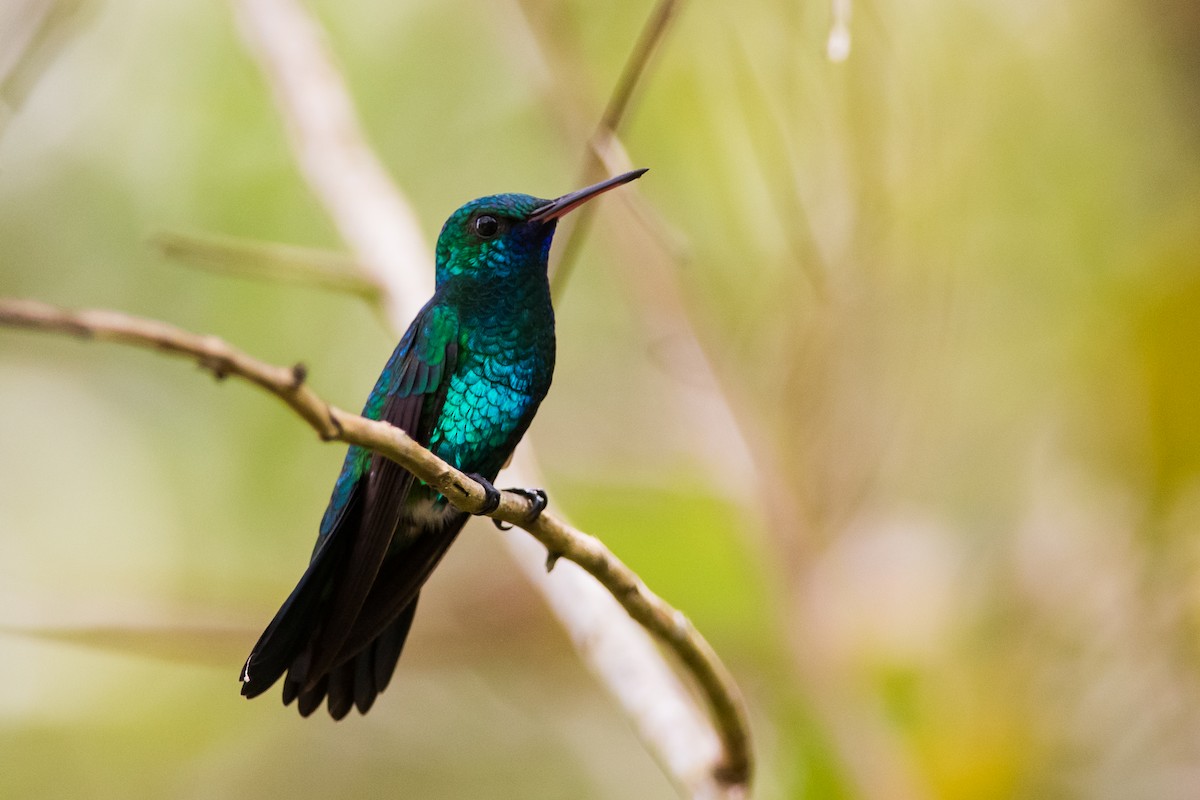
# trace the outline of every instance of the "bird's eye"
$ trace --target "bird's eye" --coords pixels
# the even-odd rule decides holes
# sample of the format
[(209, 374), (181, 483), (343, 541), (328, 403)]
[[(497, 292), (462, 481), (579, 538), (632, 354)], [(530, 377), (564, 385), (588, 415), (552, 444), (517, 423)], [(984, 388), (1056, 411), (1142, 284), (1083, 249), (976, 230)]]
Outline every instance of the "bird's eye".
[(484, 214), (475, 218), (472, 224), (475, 233), (482, 239), (489, 239), (495, 237), (498, 233), (500, 229), (500, 223), (496, 217)]

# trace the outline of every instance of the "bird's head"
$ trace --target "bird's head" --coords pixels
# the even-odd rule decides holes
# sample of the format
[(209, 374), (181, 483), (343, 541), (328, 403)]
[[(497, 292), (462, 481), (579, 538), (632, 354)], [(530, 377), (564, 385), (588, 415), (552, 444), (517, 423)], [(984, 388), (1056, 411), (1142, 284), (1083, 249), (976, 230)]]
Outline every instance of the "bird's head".
[(439, 235), (436, 251), (438, 284), (460, 276), (471, 278), (508, 278), (532, 271), (545, 275), (549, 250), (557, 219), (602, 193), (639, 177), (647, 170), (641, 169), (626, 173), (550, 201), (523, 194), (499, 194), (476, 199), (462, 206), (449, 217)]

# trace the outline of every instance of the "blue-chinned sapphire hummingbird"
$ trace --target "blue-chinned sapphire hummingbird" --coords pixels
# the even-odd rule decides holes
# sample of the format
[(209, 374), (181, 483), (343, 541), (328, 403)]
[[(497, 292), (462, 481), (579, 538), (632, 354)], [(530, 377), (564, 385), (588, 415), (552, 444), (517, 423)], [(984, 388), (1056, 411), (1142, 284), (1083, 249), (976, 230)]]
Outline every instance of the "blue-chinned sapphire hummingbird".
[[(555, 359), (555, 328), (546, 264), (557, 219), (600, 194), (642, 176), (644, 169), (629, 172), (551, 201), (517, 193), (484, 197), (463, 205), (447, 219), (436, 244), (436, 291), (410, 325), (385, 366), (362, 412), (366, 417), (388, 421), (483, 485), (492, 511), (500, 497), (492, 482), (529, 426), (550, 385)], [(412, 623), (420, 590), (469, 517), (397, 464), (364, 448), (350, 446), (324, 515), (309, 567), (255, 645), (241, 672), (242, 695), (255, 698), (285, 674), (282, 700), (298, 700), (299, 713), (308, 717), (327, 697), (329, 714), (339, 720), (355, 706), (364, 714), (389, 682)], [(534, 516), (546, 506), (543, 492), (519, 489), (534, 501)]]

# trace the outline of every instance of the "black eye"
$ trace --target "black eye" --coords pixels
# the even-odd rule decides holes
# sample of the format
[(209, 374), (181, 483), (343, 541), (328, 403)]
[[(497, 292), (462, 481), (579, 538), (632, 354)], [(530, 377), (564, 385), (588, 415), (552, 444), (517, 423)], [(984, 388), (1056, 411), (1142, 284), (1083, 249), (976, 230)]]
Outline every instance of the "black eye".
[(474, 219), (472, 225), (475, 233), (482, 239), (490, 239), (497, 235), (500, 229), (500, 224), (496, 217), (487, 214), (478, 216)]

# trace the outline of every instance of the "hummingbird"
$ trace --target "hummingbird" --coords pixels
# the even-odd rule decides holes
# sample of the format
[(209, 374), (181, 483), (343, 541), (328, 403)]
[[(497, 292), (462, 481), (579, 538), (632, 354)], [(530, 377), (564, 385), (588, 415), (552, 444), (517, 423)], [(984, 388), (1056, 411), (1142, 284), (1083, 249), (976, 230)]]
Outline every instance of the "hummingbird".
[[(555, 325), (548, 278), (548, 255), (558, 219), (604, 192), (641, 177), (645, 169), (628, 172), (549, 201), (524, 194), (501, 194), (475, 199), (456, 210), (443, 225), (436, 246), (435, 292), (405, 331), (367, 399), (362, 415), (394, 425), (484, 487), (487, 513), (499, 506), (500, 493), (492, 483), (531, 423), (550, 386), (555, 360)], [(264, 693), (283, 676), (283, 703), (297, 702), (299, 713), (306, 718), (327, 699), (328, 714), (340, 720), (355, 706), (364, 715), (390, 681), (414, 619), (419, 592), (470, 516), (396, 463), (359, 446), (350, 446), (323, 516), (309, 566), (253, 648), (240, 673), (241, 693), (249, 699)], [(531, 500), (533, 520), (546, 507), (547, 499), (543, 490), (513, 489)]]

